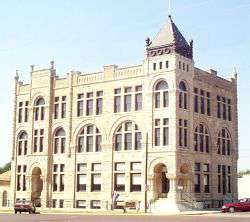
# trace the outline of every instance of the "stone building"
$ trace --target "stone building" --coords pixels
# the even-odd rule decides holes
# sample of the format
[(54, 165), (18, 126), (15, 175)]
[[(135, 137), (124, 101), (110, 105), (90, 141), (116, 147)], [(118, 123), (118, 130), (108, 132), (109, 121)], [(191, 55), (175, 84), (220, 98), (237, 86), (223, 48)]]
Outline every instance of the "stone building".
[(10, 197), (9, 199), (10, 191), (10, 181), (11, 173), (12, 172), (8, 171), (7, 172), (0, 174), (0, 208), (5, 208), (9, 206), (10, 204)]
[(11, 188), (13, 192), (12, 200), (23, 199), (36, 200), (42, 207), (63, 208), (101, 209), (105, 210), (110, 208), (114, 194), (119, 194), (117, 201), (136, 202), (143, 212), (147, 205), (151, 211), (166, 211), (200, 207), (216, 207), (227, 201), (237, 198), (237, 169), (238, 147), (237, 104), (237, 74), (233, 72), (228, 80), (219, 77), (215, 70), (204, 71), (194, 66), (193, 55), (193, 41), (187, 42), (170, 17), (153, 40), (146, 39), (146, 57), (140, 65), (121, 68), (115, 65), (104, 66), (102, 71), (94, 73), (85, 73), (74, 71), (68, 73), (66, 78), (58, 78), (53, 61), (48, 69), (37, 70), (31, 65), (30, 84), (20, 83), (18, 73), (15, 79), (15, 106), (14, 110), (12, 172)]

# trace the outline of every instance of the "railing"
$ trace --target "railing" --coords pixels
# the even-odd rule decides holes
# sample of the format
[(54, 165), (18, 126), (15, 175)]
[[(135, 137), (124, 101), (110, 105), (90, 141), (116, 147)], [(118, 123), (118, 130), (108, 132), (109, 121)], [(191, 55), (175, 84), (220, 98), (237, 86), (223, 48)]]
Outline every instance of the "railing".
[(191, 193), (181, 192), (180, 193), (180, 202), (185, 202), (189, 204), (190, 206), (190, 207), (198, 209), (203, 209), (204, 207), (204, 206), (203, 202), (196, 202), (198, 201), (194, 200), (194, 196)]

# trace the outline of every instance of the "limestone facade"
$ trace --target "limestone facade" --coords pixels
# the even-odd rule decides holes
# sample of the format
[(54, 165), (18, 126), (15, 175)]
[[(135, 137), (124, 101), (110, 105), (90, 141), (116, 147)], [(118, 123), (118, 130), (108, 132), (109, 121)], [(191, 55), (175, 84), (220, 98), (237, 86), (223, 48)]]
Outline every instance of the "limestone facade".
[(48, 69), (36, 70), (32, 65), (30, 75), (30, 84), (23, 84), (16, 75), (15, 88), (12, 167), (11, 186), (13, 192), (12, 203), (18, 199), (34, 199), (44, 208), (52, 207), (61, 208), (110, 209), (114, 193), (119, 194), (117, 201), (140, 201), (140, 210), (145, 210), (146, 206), (150, 208), (160, 200), (164, 199), (169, 206), (178, 209), (184, 204), (194, 207), (197, 202), (204, 207), (217, 207), (224, 201), (237, 199), (237, 170), (238, 148), (237, 105), (237, 77), (236, 73), (228, 80), (219, 77), (214, 70), (206, 71), (196, 68), (193, 61), (192, 42), (179, 45), (177, 43), (185, 41), (170, 17), (162, 31), (153, 42), (147, 39), (147, 56), (140, 65), (122, 68), (115, 65), (104, 66), (102, 71), (88, 74), (77, 71), (68, 73), (66, 78), (58, 78), (53, 61)]

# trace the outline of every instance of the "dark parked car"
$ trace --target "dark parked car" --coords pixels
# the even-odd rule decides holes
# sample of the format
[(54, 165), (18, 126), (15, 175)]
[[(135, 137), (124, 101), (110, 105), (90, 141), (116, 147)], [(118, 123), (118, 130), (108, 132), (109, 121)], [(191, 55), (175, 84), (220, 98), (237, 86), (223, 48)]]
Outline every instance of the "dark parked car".
[(36, 211), (36, 209), (34, 203), (30, 201), (23, 200), (21, 201), (16, 202), (14, 206), (14, 209), (15, 215), (18, 211), (19, 213), (24, 212), (28, 212), (29, 214), (37, 212)]
[(243, 198), (245, 199), (240, 199), (238, 202), (234, 203), (229, 203), (222, 206), (221, 211), (221, 212), (226, 213), (224, 212), (228, 212), (232, 213), (236, 211), (250, 211), (250, 198)]

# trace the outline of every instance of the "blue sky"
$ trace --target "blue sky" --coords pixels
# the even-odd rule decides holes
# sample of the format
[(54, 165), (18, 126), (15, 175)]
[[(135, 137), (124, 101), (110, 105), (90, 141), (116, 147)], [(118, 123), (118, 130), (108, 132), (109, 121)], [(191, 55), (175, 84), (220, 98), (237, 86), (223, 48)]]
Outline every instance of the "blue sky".
[[(11, 0), (13, 1), (2, 1), (0, 9), (0, 86), (1, 93), (0, 106), (0, 166), (9, 161), (11, 150), (12, 105), (13, 97), (13, 80), (16, 69), (20, 70), (21, 80), (25, 82), (29, 81), (29, 67), (32, 63), (38, 67), (47, 67), (50, 60), (55, 59), (58, 76), (62, 76), (71, 70), (92, 71), (102, 70), (103, 65), (116, 64), (120, 66), (140, 64), (145, 55), (145, 40), (147, 36), (154, 37), (168, 16), (168, 0), (131, 0), (121, 1), (107, 0), (103, 1), (99, 0), (86, 1), (78, 0), (51, 1), (47, 0), (39, 1)], [(249, 60), (250, 42), (250, 0), (172, 0), (172, 15), (173, 19), (187, 40), (194, 38), (194, 53), (196, 66), (204, 69), (213, 68), (222, 76), (227, 78), (235, 65), (238, 71), (239, 116), (240, 152), (239, 169), (250, 169), (250, 147), (248, 143), (250, 120), (250, 94), (248, 90), (250, 83), (250, 64)]]

